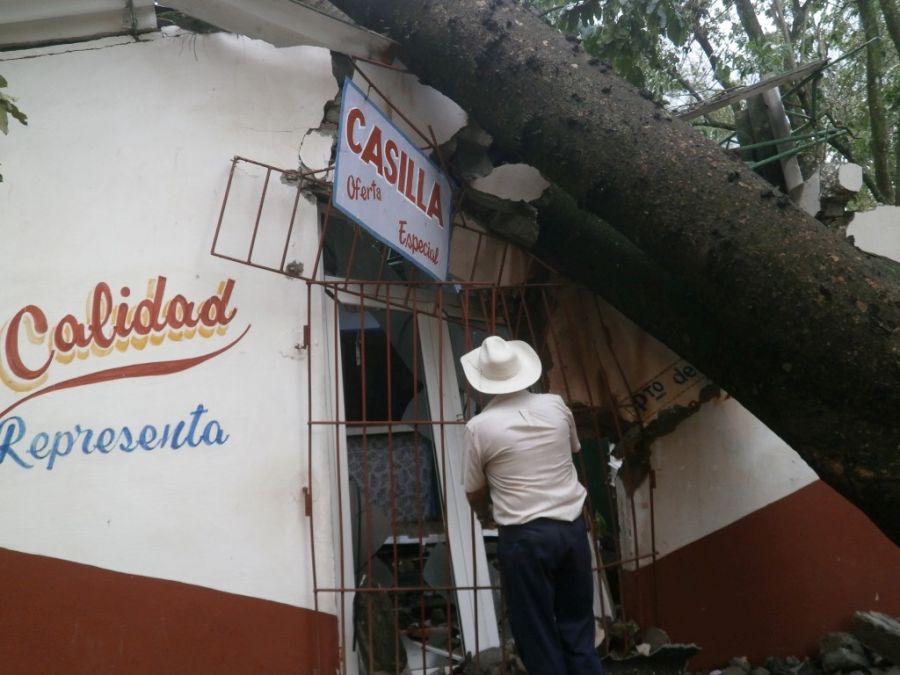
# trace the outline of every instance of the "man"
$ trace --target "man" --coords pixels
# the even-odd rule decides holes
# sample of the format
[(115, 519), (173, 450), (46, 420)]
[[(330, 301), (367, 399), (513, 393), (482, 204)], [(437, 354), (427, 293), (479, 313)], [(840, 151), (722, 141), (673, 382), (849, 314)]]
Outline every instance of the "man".
[(465, 487), (469, 502), (483, 526), (495, 522), (499, 528), (498, 555), (511, 627), (523, 663), (531, 675), (599, 675), (604, 671), (594, 645), (593, 586), (590, 550), (582, 513), (586, 490), (579, 482), (571, 454), (580, 449), (572, 413), (557, 394), (532, 394), (527, 389), (539, 379), (542, 369), (539, 357), (527, 343), (492, 336), (460, 359), (467, 379), (475, 390), (495, 395), (489, 404), (466, 424), (466, 466)]

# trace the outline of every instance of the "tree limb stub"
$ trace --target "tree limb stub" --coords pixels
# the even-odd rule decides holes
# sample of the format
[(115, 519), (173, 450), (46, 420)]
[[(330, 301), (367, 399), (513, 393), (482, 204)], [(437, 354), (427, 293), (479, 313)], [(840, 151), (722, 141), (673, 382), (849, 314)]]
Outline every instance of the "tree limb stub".
[[(370, 29), (386, 32), (402, 45), (404, 62), (420, 77), (462, 105), (505, 152), (535, 166), (575, 198), (579, 206), (604, 219), (639, 247), (654, 263), (671, 275), (714, 320), (721, 348), (711, 352), (686, 344), (668, 344), (727, 390), (801, 454), (824, 480), (866, 512), (896, 543), (900, 538), (900, 371), (900, 265), (861, 252), (792, 205), (788, 199), (684, 123), (674, 118), (536, 17), (507, 0), (459, 0), (449, 3), (414, 0), (334, 0), (334, 4)], [(590, 286), (594, 270), (574, 265), (564, 271)], [(729, 346), (740, 358), (721, 358)]]

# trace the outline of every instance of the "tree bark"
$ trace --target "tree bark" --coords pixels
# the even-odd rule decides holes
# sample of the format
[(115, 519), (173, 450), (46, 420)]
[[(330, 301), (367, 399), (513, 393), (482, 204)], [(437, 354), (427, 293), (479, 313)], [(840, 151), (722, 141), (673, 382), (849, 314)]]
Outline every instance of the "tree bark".
[[(900, 541), (900, 339), (900, 265), (861, 252), (795, 207), (788, 199), (696, 131), (671, 116), (529, 12), (506, 0), (456, 0), (452, 3), (416, 0), (334, 0), (334, 4), (368, 28), (387, 33), (401, 44), (404, 61), (413, 71), (464, 107), (509, 157), (530, 163), (567, 191), (582, 207), (610, 223), (671, 277), (710, 318), (700, 329), (655, 325), (651, 332), (726, 389), (803, 456), (821, 477), (869, 515), (895, 543)], [(573, 252), (566, 273), (596, 289), (597, 270), (589, 257)], [(652, 324), (637, 306), (628, 313), (643, 327)]]
[(877, 38), (880, 32), (877, 14), (871, 0), (856, 0), (866, 40), (869, 42), (866, 48), (866, 87), (870, 126), (870, 150), (872, 154), (876, 184), (883, 197), (889, 200), (893, 193), (889, 169), (889, 146), (886, 115), (882, 91), (882, 70), (881, 45)]
[(895, 126), (894, 141), (895, 160), (894, 163), (894, 174), (895, 178), (894, 185), (895, 190), (894, 195), (894, 205), (900, 205), (900, 122)]
[(890, 35), (897, 53), (900, 54), (900, 12), (896, 0), (878, 0), (885, 20), (886, 26)]
[(756, 11), (752, 4), (751, 0), (736, 0), (735, 5), (742, 26), (751, 41), (761, 44), (765, 41), (765, 36), (756, 14)]

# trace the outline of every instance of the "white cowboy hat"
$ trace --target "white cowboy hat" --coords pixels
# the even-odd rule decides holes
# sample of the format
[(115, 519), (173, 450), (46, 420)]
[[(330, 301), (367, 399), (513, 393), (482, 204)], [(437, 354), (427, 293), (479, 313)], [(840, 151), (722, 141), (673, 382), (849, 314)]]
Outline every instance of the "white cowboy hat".
[(483, 393), (492, 394), (510, 393), (525, 389), (536, 382), (542, 373), (542, 365), (539, 357), (532, 347), (525, 342), (516, 340), (507, 341), (497, 335), (485, 338), (481, 346), (463, 355), (460, 359), (465, 375), (472, 387)]

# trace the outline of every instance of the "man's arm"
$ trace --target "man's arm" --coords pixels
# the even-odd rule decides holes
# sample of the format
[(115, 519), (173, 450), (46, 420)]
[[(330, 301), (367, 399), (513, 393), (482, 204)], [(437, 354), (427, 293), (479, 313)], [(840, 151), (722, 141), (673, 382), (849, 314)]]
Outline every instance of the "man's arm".
[(465, 431), (465, 440), (466, 464), (464, 484), (466, 489), (466, 498), (483, 528), (495, 527), (492, 515), (489, 487), (476, 446), (476, 440), (471, 428), (468, 424)]
[(495, 524), (493, 520), (490, 500), (489, 489), (487, 485), (475, 491), (466, 493), (467, 500), (483, 528), (493, 528)]

